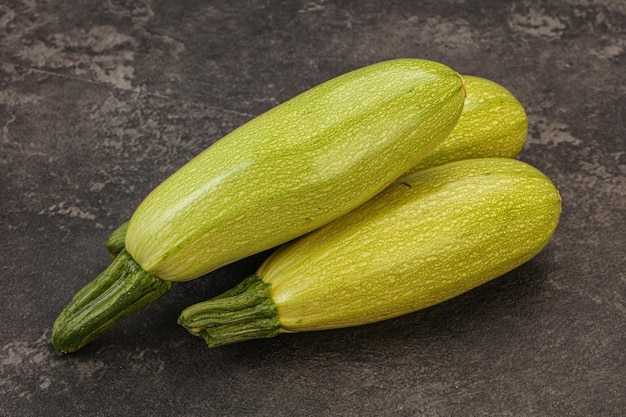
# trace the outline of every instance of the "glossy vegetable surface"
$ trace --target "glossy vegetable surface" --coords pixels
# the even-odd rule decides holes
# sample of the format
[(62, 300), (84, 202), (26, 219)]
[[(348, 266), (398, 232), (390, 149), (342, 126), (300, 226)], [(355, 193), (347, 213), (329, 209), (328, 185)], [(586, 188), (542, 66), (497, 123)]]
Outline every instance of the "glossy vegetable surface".
[(260, 337), (271, 337), (283, 332), (301, 332), (353, 326), (380, 321), (428, 307), (454, 297), (503, 274), (531, 259), (546, 245), (554, 232), (560, 216), (560, 196), (552, 182), (536, 169), (522, 162), (511, 159), (491, 158), (457, 161), (402, 178), (364, 205), (320, 229), (283, 246), (267, 259), (257, 273), (232, 290), (212, 300), (192, 306), (182, 312), (178, 321), (192, 333), (203, 337), (210, 347)]
[(307, 91), (243, 125), (208, 148), (156, 188), (140, 205), (132, 216), (125, 234), (125, 247), (110, 267), (78, 293), (55, 321), (52, 342), (57, 349), (67, 352), (75, 351), (128, 315), (141, 309), (168, 291), (172, 282), (194, 279), (224, 265), (291, 240), (326, 224), (370, 199), (423, 158), (448, 135), (461, 115), (465, 93), (461, 77), (445, 65), (431, 61), (415, 59), (401, 59), (380, 63), (345, 74)]

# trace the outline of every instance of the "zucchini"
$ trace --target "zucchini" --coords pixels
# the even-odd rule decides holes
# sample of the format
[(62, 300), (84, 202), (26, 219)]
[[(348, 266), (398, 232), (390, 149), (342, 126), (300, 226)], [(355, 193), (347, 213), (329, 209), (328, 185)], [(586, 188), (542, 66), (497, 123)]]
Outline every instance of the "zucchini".
[(273, 337), (280, 333), (314, 331), (361, 325), (404, 315), (447, 300), (506, 273), (532, 258), (545, 246), (553, 234), (559, 220), (561, 200), (558, 191), (549, 179), (536, 169), (515, 159), (486, 158), (452, 162), (402, 178), (362, 206), (329, 224), (276, 250), (253, 275), (236, 287), (216, 298), (189, 307), (180, 314), (179, 323), (195, 335), (202, 336), (210, 347), (257, 338)]
[[(433, 151), (418, 162), (408, 173), (411, 174), (435, 166), (458, 160), (493, 157), (516, 158), (523, 148), (527, 137), (528, 121), (526, 113), (522, 105), (507, 89), (495, 82), (477, 76), (463, 75), (466, 88), (466, 95), (462, 112), (456, 125), (451, 132)], [(124, 248), (124, 236), (127, 222), (114, 231), (107, 242), (107, 249), (114, 256)]]
[(457, 124), (449, 135), (428, 155), (422, 159), (410, 170), (409, 174), (457, 160), (495, 157), (516, 158), (523, 149), (527, 137), (528, 121), (527, 114), (517, 98), (505, 88), (497, 83), (487, 79), (475, 76), (463, 75), (467, 93), (461, 116)]
[(131, 217), (124, 237), (125, 247), (106, 270), (76, 294), (53, 324), (52, 345), (63, 352), (74, 352), (121, 320), (148, 305), (169, 291), (173, 282), (188, 281), (232, 262), (279, 245), (316, 229), (350, 211), (374, 196), (413, 166), (449, 134), (461, 114), (465, 93), (461, 76), (446, 66), (432, 61), (416, 59), (400, 59), (384, 62), (350, 72), (315, 87), (255, 118), (219, 140), (176, 172), (148, 195)]

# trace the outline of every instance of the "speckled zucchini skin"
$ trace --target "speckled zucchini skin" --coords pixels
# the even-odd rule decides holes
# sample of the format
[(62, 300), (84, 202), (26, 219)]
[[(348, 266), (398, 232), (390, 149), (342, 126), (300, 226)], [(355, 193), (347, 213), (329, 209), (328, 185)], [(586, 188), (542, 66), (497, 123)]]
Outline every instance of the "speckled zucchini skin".
[[(449, 135), (427, 155), (421, 159), (408, 173), (414, 173), (428, 168), (457, 160), (492, 157), (516, 158), (523, 148), (527, 137), (528, 120), (526, 113), (520, 102), (507, 89), (495, 82), (476, 76), (463, 75), (466, 88), (466, 96), (461, 116), (456, 125)], [(124, 248), (124, 235), (127, 230), (123, 227), (113, 233), (107, 245), (109, 252), (114, 256)]]
[(259, 276), (271, 285), (272, 297), (277, 306), (279, 318), (285, 331), (300, 331), (342, 327), (378, 321), (408, 313), (439, 303), (476, 287), (513, 269), (536, 255), (550, 239), (557, 225), (560, 214), (560, 196), (552, 182), (536, 169), (522, 162), (506, 159), (482, 159), (455, 162), (403, 179), (360, 208), (322, 229), (277, 251), (259, 270)]
[(402, 178), (365, 204), (335, 221), (280, 248), (266, 260), (257, 273), (223, 296), (190, 307), (182, 312), (179, 322), (194, 334), (202, 336), (211, 347), (257, 337), (271, 337), (283, 332), (302, 332), (362, 325), (410, 313), (440, 303), (502, 275), (532, 258), (545, 246), (555, 231), (560, 215), (561, 200), (557, 190), (550, 180), (535, 168), (514, 159), (488, 158), (457, 161)]
[(125, 238), (127, 251), (144, 270), (164, 280), (183, 281), (195, 278), (224, 265), (283, 243), (318, 228), (353, 209), (371, 198), (417, 163), (448, 135), (459, 118), (464, 103), (464, 91), (461, 77), (443, 64), (417, 59), (398, 59), (377, 64), (350, 72), (320, 85), (280, 105), (240, 127), (211, 146), (157, 187), (140, 205), (130, 220)]
[(463, 159), (486, 158), (493, 157), (516, 158), (522, 150), (527, 139), (528, 120), (527, 115), (523, 107), (516, 97), (504, 87), (493, 81), (478, 76), (463, 75), (467, 93), (461, 117), (452, 132), (429, 154), (420, 160), (408, 173), (414, 173), (428, 168)]

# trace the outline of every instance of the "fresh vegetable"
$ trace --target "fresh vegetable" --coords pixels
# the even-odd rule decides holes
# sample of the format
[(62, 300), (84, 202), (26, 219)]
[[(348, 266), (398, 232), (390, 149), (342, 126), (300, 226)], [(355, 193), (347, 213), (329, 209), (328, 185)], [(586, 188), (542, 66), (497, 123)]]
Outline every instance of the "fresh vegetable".
[(435, 166), (458, 160), (493, 157), (515, 158), (523, 150), (527, 135), (528, 121), (526, 113), (522, 105), (507, 89), (495, 82), (476, 76), (463, 75), (467, 93), (461, 117), (451, 133), (428, 155), (420, 160), (408, 173), (414, 173)]
[[(419, 161), (408, 173), (414, 173), (435, 166), (458, 160), (491, 157), (516, 158), (521, 151), (525, 143), (527, 135), (528, 121), (526, 113), (519, 101), (505, 88), (497, 83), (477, 76), (463, 75), (466, 88), (466, 95), (463, 109), (460, 118), (452, 131), (434, 150)], [(123, 225), (112, 234), (107, 243), (107, 249), (114, 256), (124, 248), (124, 241), (125, 227)]]
[(131, 218), (125, 236), (125, 247), (102, 274), (80, 291), (58, 317), (53, 327), (52, 342), (54, 347), (65, 352), (75, 351), (124, 318), (149, 304), (169, 291), (173, 282), (191, 280), (229, 263), (286, 242), (328, 223), (370, 199), (413, 166), (449, 134), (461, 114), (465, 93), (461, 77), (445, 65), (420, 59), (400, 59), (381, 63), (350, 72), (311, 89), (241, 126), (208, 148), (156, 188), (140, 205)]
[(192, 334), (202, 336), (211, 347), (250, 339), (272, 337), (284, 332), (303, 332), (362, 325), (402, 315), (440, 303), (504, 274), (535, 256), (548, 242), (556, 228), (560, 214), (560, 196), (552, 182), (536, 169), (515, 159), (487, 158), (459, 161), (432, 168), (400, 179), (371, 200), (348, 214), (313, 232), (281, 247), (266, 260), (256, 273), (231, 290), (214, 299), (188, 307), (178, 319)]

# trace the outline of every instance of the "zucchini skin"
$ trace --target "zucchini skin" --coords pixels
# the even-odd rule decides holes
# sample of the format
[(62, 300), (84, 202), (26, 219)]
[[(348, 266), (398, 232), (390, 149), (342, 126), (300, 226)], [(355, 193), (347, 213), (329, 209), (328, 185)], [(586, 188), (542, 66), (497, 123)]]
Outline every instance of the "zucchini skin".
[(532, 258), (548, 243), (556, 228), (560, 217), (561, 199), (553, 183), (539, 171), (527, 164), (513, 159), (485, 158), (452, 162), (402, 178), (362, 206), (326, 226), (281, 247), (268, 258), (254, 275), (241, 284), (250, 290), (236, 288), (223, 296), (186, 308), (178, 321), (193, 334), (202, 336), (210, 347), (260, 337), (272, 337), (280, 333), (324, 330), (373, 323), (413, 312), (445, 301), (506, 273)]
[(461, 117), (452, 131), (430, 154), (423, 158), (413, 167), (409, 170), (408, 175), (428, 168), (463, 159), (470, 159), (500, 157), (505, 158), (516, 158), (522, 150), (526, 142), (528, 127), (528, 120), (527, 115), (522, 105), (512, 93), (496, 82), (477, 76), (463, 75), (466, 88), (466, 97)]
[(408, 170), (443, 140), (455, 126), (461, 113), (465, 95), (461, 77), (445, 65), (431, 61), (416, 59), (397, 59), (376, 64), (347, 73), (303, 93), (241, 126), (208, 148), (156, 188), (140, 205), (130, 219), (126, 236), (126, 249), (143, 269), (164, 280), (185, 281), (196, 278), (222, 266), (286, 242), (316, 229), (350, 211), (371, 198)]
[[(464, 106), (459, 120), (449, 135), (427, 155), (418, 162), (407, 174), (412, 174), (428, 168), (459, 160), (494, 157), (516, 158), (523, 149), (527, 138), (528, 120), (526, 112), (520, 102), (504, 87), (493, 81), (477, 76), (463, 75), (466, 91)], [(107, 250), (114, 256), (124, 248), (124, 236), (120, 234), (122, 230), (116, 230), (111, 236), (107, 245)]]

